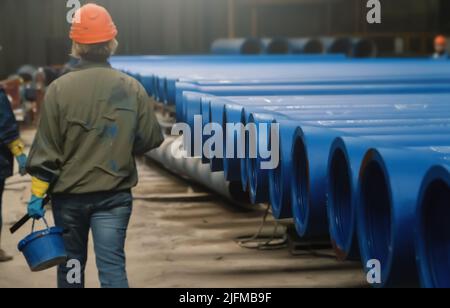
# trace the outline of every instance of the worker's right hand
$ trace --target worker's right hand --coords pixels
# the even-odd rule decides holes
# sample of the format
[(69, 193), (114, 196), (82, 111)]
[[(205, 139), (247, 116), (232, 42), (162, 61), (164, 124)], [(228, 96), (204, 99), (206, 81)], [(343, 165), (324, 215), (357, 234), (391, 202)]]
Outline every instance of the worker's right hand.
[(30, 202), (28, 204), (28, 214), (31, 218), (39, 220), (45, 216), (44, 201), (44, 199), (36, 196), (32, 195)]
[(28, 215), (35, 219), (41, 219), (45, 214), (44, 203), (44, 199), (46, 195), (49, 188), (49, 183), (40, 179), (36, 177), (32, 177), (32, 185), (31, 187), (32, 197), (28, 205)]

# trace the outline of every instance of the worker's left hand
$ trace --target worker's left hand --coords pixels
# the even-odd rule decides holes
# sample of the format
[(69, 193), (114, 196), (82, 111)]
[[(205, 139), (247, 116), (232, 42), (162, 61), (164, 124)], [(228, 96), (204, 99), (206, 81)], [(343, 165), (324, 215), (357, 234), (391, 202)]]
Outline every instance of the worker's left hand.
[(27, 156), (24, 154), (20, 154), (22, 155), (16, 156), (16, 160), (18, 164), (19, 170), (20, 175), (23, 176), (27, 174), (26, 170)]

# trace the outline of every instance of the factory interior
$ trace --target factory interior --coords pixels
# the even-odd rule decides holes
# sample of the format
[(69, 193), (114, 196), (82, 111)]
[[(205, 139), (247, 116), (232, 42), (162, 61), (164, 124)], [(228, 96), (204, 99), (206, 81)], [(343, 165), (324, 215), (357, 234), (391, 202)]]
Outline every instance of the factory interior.
[(294, 299), (298, 288), (450, 288), (450, 1), (440, 0), (70, 0), (0, 0), (0, 288), (137, 288), (181, 290), (168, 299), (174, 304), (279, 304), (281, 289), (289, 289)]

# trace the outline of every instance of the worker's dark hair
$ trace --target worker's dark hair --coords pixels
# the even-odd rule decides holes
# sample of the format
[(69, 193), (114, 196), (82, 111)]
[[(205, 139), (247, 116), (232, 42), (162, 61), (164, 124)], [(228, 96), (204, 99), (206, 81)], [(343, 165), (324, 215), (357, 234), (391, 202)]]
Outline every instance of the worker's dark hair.
[(72, 50), (72, 56), (76, 58), (83, 59), (89, 61), (94, 61), (98, 62), (105, 61), (114, 54), (118, 46), (118, 41), (114, 39), (105, 43), (91, 44), (80, 44), (73, 41)]

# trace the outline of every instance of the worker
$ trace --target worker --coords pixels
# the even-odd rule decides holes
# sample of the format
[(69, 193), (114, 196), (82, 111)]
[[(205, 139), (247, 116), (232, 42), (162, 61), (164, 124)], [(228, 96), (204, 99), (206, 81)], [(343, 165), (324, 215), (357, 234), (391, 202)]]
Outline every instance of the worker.
[(449, 57), (447, 50), (447, 41), (446, 37), (440, 35), (436, 37), (435, 40), (434, 44), (435, 52), (433, 56), (434, 59), (448, 59)]
[[(32, 196), (28, 206), (28, 214), (36, 220), (45, 216), (44, 198), (50, 195), (55, 224), (65, 230), (64, 239), (69, 261), (58, 268), (57, 281), (59, 288), (83, 288), (85, 284), (85, 269), (87, 258), (88, 236), (91, 230), (100, 282), (103, 288), (129, 288), (124, 248), (127, 230), (132, 209), (132, 200), (131, 188), (137, 184), (138, 178), (134, 156), (143, 154), (160, 146), (164, 139), (154, 111), (153, 103), (140, 83), (129, 76), (113, 69), (107, 59), (114, 53), (118, 45), (116, 38), (118, 32), (111, 16), (105, 8), (91, 3), (80, 8), (75, 15), (70, 34), (72, 41), (72, 55), (81, 60), (73, 71), (57, 79), (48, 87), (42, 108), (41, 119), (28, 159), (27, 170), (32, 177)], [(80, 280), (73, 272), (80, 268)]]
[(1, 249), (2, 212), (2, 197), (5, 185), (5, 179), (13, 175), (13, 158), (14, 156), (19, 166), (19, 173), (24, 176), (27, 170), (25, 170), (27, 158), (24, 152), (24, 144), (19, 137), (19, 128), (12, 110), (10, 102), (4, 90), (0, 88), (0, 262), (5, 262), (13, 260), (11, 256), (7, 255), (5, 251)]

